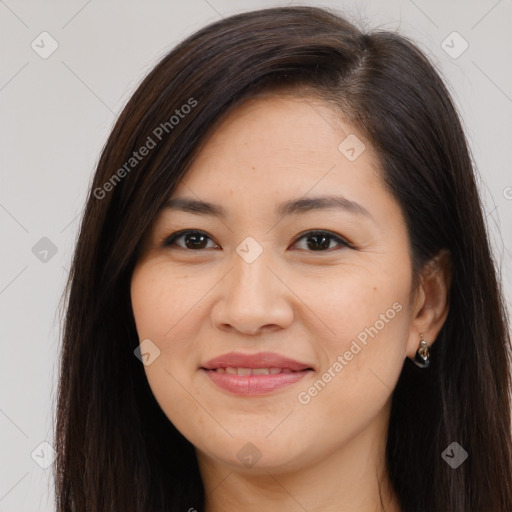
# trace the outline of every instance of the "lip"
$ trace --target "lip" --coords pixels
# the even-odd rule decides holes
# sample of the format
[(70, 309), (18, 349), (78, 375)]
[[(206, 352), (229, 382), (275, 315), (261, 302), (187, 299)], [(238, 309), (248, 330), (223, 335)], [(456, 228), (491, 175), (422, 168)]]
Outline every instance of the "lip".
[[(255, 354), (247, 354), (232, 352), (217, 357), (203, 364), (199, 369), (215, 384), (221, 388), (234, 394), (248, 396), (263, 395), (293, 384), (299, 381), (315, 370), (312, 366), (286, 357), (276, 353), (262, 352)], [(218, 368), (229, 368), (277, 368), (288, 371), (288, 373), (248, 375), (240, 375), (214, 372)]]
[(312, 365), (294, 360), (273, 352), (261, 352), (254, 354), (246, 354), (238, 352), (230, 352), (212, 359), (201, 365), (201, 368), (208, 370), (230, 367), (243, 368), (273, 368), (288, 369), (297, 372), (308, 369), (314, 369)]

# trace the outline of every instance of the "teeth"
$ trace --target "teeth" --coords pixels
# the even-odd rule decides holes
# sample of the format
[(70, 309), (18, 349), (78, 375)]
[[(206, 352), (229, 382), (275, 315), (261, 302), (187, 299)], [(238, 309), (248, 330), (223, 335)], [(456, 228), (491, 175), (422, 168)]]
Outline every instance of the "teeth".
[(263, 368), (259, 369), (254, 369), (252, 370), (252, 374), (257, 375), (268, 375), (270, 372), (269, 368)]
[(248, 368), (220, 367), (214, 370), (218, 373), (223, 373), (242, 376), (255, 375), (272, 375), (282, 373), (293, 373), (293, 371), (289, 369), (273, 368), (253, 368), (255, 369)]

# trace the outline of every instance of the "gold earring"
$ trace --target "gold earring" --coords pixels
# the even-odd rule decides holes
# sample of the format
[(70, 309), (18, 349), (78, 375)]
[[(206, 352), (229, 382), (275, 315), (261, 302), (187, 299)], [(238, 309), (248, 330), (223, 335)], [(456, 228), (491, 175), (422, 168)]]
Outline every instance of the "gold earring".
[(430, 347), (426, 341), (421, 338), (421, 340), (413, 361), (418, 367), (423, 368), (427, 368), (430, 364)]

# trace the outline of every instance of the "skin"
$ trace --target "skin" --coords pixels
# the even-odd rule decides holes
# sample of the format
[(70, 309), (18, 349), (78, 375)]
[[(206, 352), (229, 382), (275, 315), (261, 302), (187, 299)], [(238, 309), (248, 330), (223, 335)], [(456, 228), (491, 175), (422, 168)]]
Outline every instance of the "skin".
[[(421, 338), (432, 344), (446, 319), (449, 278), (447, 258), (440, 254), (413, 290), (409, 238), (400, 206), (383, 184), (376, 155), (369, 141), (329, 106), (318, 100), (275, 94), (250, 99), (231, 113), (213, 134), (172, 196), (219, 203), (228, 211), (225, 218), (164, 208), (154, 223), (132, 277), (131, 292), (133, 311), (140, 340), (150, 339), (161, 352), (145, 369), (150, 387), (166, 416), (195, 447), (207, 497), (206, 512), (235, 511), (400, 511), (387, 479), (384, 458), (391, 396), (406, 357), (413, 358)], [(198, 367), (213, 357), (235, 350), (248, 353), (270, 350), (309, 364), (316, 369), (299, 382), (263, 396), (238, 396), (218, 388)], [(314, 210), (284, 217), (274, 214), (275, 206), (289, 199), (339, 194), (365, 207), (369, 216), (340, 209)], [(351, 348), (358, 335), (381, 319), (395, 303), (395, 315), (353, 356), (307, 404), (298, 399)], [(365, 151), (353, 162), (337, 149), (348, 134), (355, 134), (365, 145)], [(264, 251), (250, 264), (235, 251), (247, 236), (253, 237)], [(197, 239), (182, 237), (166, 248), (162, 241), (181, 229), (203, 230), (207, 237), (197, 250)], [(350, 242), (350, 248), (329, 237), (327, 249), (303, 233), (315, 229), (325, 230)], [(248, 442), (255, 446), (262, 457), (249, 468), (236, 455)]]

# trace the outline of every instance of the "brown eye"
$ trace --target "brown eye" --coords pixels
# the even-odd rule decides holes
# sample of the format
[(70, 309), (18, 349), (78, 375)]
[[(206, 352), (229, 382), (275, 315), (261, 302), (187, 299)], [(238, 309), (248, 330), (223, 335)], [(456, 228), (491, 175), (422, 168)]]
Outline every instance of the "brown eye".
[(163, 244), (165, 247), (176, 246), (183, 249), (194, 250), (199, 250), (213, 247), (207, 247), (207, 242), (212, 239), (204, 232), (195, 230), (184, 230), (173, 234), (165, 240)]
[[(350, 247), (352, 246), (344, 239), (327, 231), (309, 231), (296, 240), (306, 239), (306, 247), (309, 252), (325, 252), (329, 251), (337, 246)], [(331, 245), (334, 240), (335, 244), (333, 248)], [(298, 243), (296, 241), (294, 245)]]

